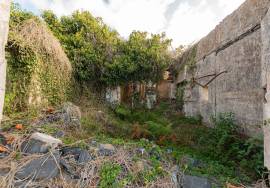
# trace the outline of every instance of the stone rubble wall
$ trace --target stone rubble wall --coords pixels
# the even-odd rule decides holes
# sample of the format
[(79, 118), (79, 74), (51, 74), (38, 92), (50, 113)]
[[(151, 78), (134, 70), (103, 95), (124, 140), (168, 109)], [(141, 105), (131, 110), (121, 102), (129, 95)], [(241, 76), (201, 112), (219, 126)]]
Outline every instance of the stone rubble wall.
[[(264, 20), (270, 5), (270, 0), (248, 0), (229, 16), (228, 16), (212, 31), (208, 35), (198, 42), (196, 56), (196, 69), (190, 74), (184, 76), (187, 81), (192, 77), (197, 78), (207, 75), (220, 73), (226, 71), (209, 84), (207, 89), (198, 85), (186, 87), (184, 102), (185, 100), (184, 110), (187, 116), (201, 115), (205, 123), (211, 126), (211, 116), (226, 112), (230, 112), (234, 113), (236, 121), (239, 126), (239, 131), (250, 136), (256, 136), (262, 132), (264, 101), (265, 90), (264, 89), (266, 81), (263, 79), (263, 75), (268, 75), (267, 71), (263, 71), (262, 59), (269, 59), (270, 55), (270, 47), (264, 47), (264, 45), (270, 45), (270, 28), (262, 28), (262, 24), (265, 22), (269, 25), (269, 18)], [(208, 77), (197, 80), (200, 84), (205, 84), (213, 77)], [(177, 83), (183, 81), (183, 76), (178, 76)], [(179, 62), (183, 64), (186, 62)]]

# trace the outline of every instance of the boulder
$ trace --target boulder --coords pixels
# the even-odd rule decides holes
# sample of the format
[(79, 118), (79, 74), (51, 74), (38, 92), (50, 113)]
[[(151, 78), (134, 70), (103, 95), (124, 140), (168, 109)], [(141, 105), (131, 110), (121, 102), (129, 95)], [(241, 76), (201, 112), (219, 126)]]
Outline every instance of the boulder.
[(212, 184), (207, 178), (194, 176), (186, 175), (182, 172), (181, 171), (179, 166), (174, 166), (171, 171), (172, 171), (171, 179), (174, 184), (174, 187), (179, 188), (211, 188), (212, 186)]
[(21, 151), (24, 153), (32, 154), (37, 153), (47, 153), (49, 150), (49, 146), (45, 144), (45, 143), (38, 140), (33, 139), (29, 139), (31, 140), (24, 141), (21, 146)]
[(57, 138), (61, 138), (65, 136), (65, 132), (61, 130), (59, 130), (55, 132), (53, 136)]
[(80, 124), (81, 116), (81, 112), (79, 107), (69, 102), (68, 102), (63, 105), (62, 113), (64, 124), (72, 127), (78, 127), (82, 124)]
[(62, 141), (49, 135), (37, 132), (35, 133), (33, 133), (30, 138), (30, 139), (34, 139), (45, 143), (53, 148), (55, 148), (59, 146), (60, 145), (62, 145)]
[(34, 123), (34, 125), (39, 126), (43, 125), (50, 124), (61, 121), (62, 119), (62, 113), (60, 112), (55, 112), (57, 113), (49, 114), (48, 114), (44, 117), (38, 120), (36, 120), (38, 121)]
[(83, 164), (88, 162), (92, 160), (92, 158), (88, 151), (84, 150), (83, 149), (80, 153), (78, 160), (78, 163)]
[(51, 113), (47, 114), (42, 118), (38, 120), (33, 124), (40, 126), (46, 124), (60, 123), (64, 122), (66, 126), (76, 127), (80, 126), (81, 114), (80, 108), (77, 106), (69, 102), (65, 103), (64, 102), (63, 108), (59, 110), (54, 112), (53, 110)]
[(86, 163), (90, 161), (91, 159), (92, 161), (92, 157), (87, 150), (82, 149), (77, 147), (65, 147), (64, 149), (63, 147), (61, 151), (63, 156), (69, 156), (67, 155), (73, 156), (76, 161), (80, 164)]
[(82, 149), (77, 147), (64, 147), (61, 149), (61, 153), (63, 156), (72, 155), (73, 155), (76, 160), (77, 160), (79, 156)]
[(30, 179), (35, 181), (48, 180), (54, 178), (58, 176), (60, 172), (60, 170), (58, 167), (60, 157), (59, 153), (56, 153), (52, 155), (50, 154), (48, 154), (39, 158), (33, 160), (28, 163), (22, 167), (18, 169), (15, 175), (16, 179), (25, 180)]
[(21, 148), (22, 152), (27, 153), (33, 154), (34, 153), (46, 153), (50, 150), (48, 149), (54, 149), (60, 145), (62, 145), (62, 141), (53, 137), (52, 136), (37, 132), (35, 133), (33, 133), (27, 141), (23, 142)]
[(211, 188), (212, 186), (211, 182), (206, 178), (194, 176), (184, 175), (183, 180), (183, 188)]
[(61, 166), (69, 176), (71, 176), (72, 179), (80, 179), (80, 177), (76, 172), (75, 168), (66, 162), (67, 161), (61, 158), (60, 160), (60, 164)]
[(113, 145), (109, 144), (101, 144), (99, 145), (98, 154), (101, 156), (110, 156), (114, 154), (115, 152), (115, 147)]

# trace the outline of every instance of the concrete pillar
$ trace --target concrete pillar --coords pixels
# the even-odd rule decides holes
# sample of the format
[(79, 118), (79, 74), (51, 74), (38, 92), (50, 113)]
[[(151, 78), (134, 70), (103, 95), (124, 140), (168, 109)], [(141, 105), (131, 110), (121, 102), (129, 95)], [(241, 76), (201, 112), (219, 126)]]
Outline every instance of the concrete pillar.
[(6, 78), (6, 69), (5, 50), (5, 46), (7, 42), (9, 25), (10, 10), (11, 0), (0, 0), (0, 123), (2, 119), (2, 118), (4, 103), (5, 90)]
[(121, 87), (119, 86), (112, 88), (107, 88), (106, 91), (106, 101), (112, 105), (120, 104), (121, 102)]
[(268, 9), (268, 12), (264, 18), (261, 23), (261, 30), (262, 44), (263, 42), (262, 49), (262, 89), (264, 88), (265, 92), (264, 107), (263, 112), (264, 124), (263, 128), (264, 134), (264, 164), (270, 171), (270, 12)]

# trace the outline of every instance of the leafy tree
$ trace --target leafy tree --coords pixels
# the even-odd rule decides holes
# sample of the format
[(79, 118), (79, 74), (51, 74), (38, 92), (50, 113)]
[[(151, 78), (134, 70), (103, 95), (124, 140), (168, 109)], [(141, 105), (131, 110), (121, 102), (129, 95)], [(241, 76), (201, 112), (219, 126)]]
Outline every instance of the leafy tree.
[(116, 47), (119, 40), (118, 33), (107, 26), (103, 22), (100, 18), (94, 18), (90, 13), (86, 11), (82, 12), (76, 11), (70, 16), (62, 16), (59, 21), (56, 16), (50, 11), (45, 11), (42, 15), (43, 19), (47, 22), (49, 26), (59, 38), (63, 44), (65, 48), (70, 59), (74, 64), (75, 74), (76, 80), (88, 83), (93, 83), (97, 85), (103, 85), (107, 82), (102, 78), (106, 68), (105, 66), (105, 62), (112, 63), (114, 55), (116, 52)]
[(90, 12), (85, 11), (81, 12), (77, 11), (70, 16), (64, 16), (58, 19), (52, 11), (44, 11), (42, 15), (43, 18), (55, 34), (61, 41), (65, 48), (69, 57), (73, 63), (75, 72), (75, 76), (78, 81), (89, 84), (93, 84), (96, 86), (109, 86), (124, 85), (131, 82), (151, 81), (155, 82), (161, 79), (164, 70), (171, 61), (168, 49), (172, 40), (167, 39), (164, 33), (154, 35), (150, 35), (146, 32), (135, 31), (130, 35), (128, 40), (123, 40), (115, 30), (113, 30), (104, 23), (101, 18), (96, 18), (92, 16)]
[[(148, 33), (144, 32), (134, 31), (130, 36), (128, 40), (122, 44), (121, 49), (121, 55), (117, 59), (117, 61), (109, 66), (108, 79), (120, 76), (121, 78), (117, 79), (125, 82), (147, 81), (151, 81), (156, 82), (162, 78), (163, 73), (165, 69), (169, 64), (171, 60), (168, 51), (168, 46), (170, 45), (171, 41), (167, 39), (164, 33), (160, 35), (153, 35), (149, 36)], [(114, 77), (110, 76), (115, 75)], [(113, 82), (113, 80), (110, 81)]]
[(16, 27), (17, 27), (23, 23), (23, 21), (34, 18), (38, 18), (36, 17), (35, 17), (33, 13), (22, 10), (19, 4), (15, 3), (13, 3), (11, 4), (10, 15), (10, 24), (9, 22), (10, 29), (16, 29)]

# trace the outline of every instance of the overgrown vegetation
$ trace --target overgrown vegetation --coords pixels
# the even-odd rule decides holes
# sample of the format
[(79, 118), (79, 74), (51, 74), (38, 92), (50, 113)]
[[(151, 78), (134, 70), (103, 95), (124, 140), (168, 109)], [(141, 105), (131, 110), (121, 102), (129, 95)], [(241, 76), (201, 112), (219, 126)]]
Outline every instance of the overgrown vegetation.
[(101, 18), (96, 18), (92, 16), (90, 12), (85, 11), (81, 12), (77, 11), (70, 16), (64, 16), (58, 19), (52, 11), (44, 11), (42, 15), (43, 18), (54, 33), (58, 37), (65, 48), (70, 60), (73, 62), (74, 72), (76, 79), (79, 83), (88, 85), (91, 84), (98, 88), (107, 87), (111, 87), (119, 85), (125, 85), (131, 82), (141, 81), (152, 81), (156, 82), (162, 78), (163, 72), (167, 67), (171, 61), (168, 49), (170, 45), (171, 41), (166, 38), (165, 34), (159, 34), (151, 35), (145, 32), (134, 31), (130, 35), (127, 41), (120, 38), (119, 34), (104, 23)]
[(181, 56), (175, 59), (174, 60), (173, 69), (172, 67), (174, 77), (177, 77), (180, 72), (183, 73), (183, 71), (188, 73), (192, 75), (194, 75), (195, 72), (194, 71), (196, 68), (196, 63), (197, 49), (197, 45), (199, 44), (195, 44), (191, 46), (183, 52), (182, 51)]
[(184, 98), (186, 86), (188, 83), (185, 81), (181, 82), (181, 83), (177, 85), (176, 92), (176, 104), (178, 105), (176, 105), (179, 110), (182, 111), (184, 106)]
[[(180, 112), (183, 106), (184, 88), (187, 83), (183, 82), (178, 89), (176, 105), (178, 109), (172, 104), (167, 102), (162, 102), (152, 110), (148, 110), (141, 107), (131, 109), (127, 106), (121, 105), (110, 110), (103, 104), (87, 105), (92, 99), (87, 98), (85, 103), (82, 96), (76, 96), (83, 107), (82, 127), (79, 131), (65, 128), (65, 135), (62, 139), (63, 143), (69, 146), (76, 146), (84, 149), (90, 147), (86, 141), (92, 135), (101, 141), (105, 141), (128, 148), (132, 146), (140, 147), (148, 152), (148, 156), (134, 154), (127, 159), (133, 163), (143, 159), (149, 163), (142, 169), (136, 173), (130, 174), (127, 164), (115, 160), (104, 163), (98, 172), (100, 177), (92, 177), (94, 182), (99, 181), (99, 187), (124, 187), (129, 184), (141, 186), (146, 186), (158, 181), (158, 178), (166, 178), (167, 172), (164, 168), (164, 161), (169, 160), (173, 161), (180, 166), (185, 173), (195, 175), (206, 176), (224, 183), (228, 181), (249, 183), (262, 176), (263, 168), (263, 145), (260, 138), (247, 138), (237, 133), (233, 113), (221, 114), (213, 119), (214, 128), (208, 128), (202, 125), (202, 117), (184, 117)], [(75, 12), (71, 15), (58, 18), (51, 11), (45, 11), (42, 16), (54, 34), (61, 42), (72, 63), (75, 78), (80, 87), (94, 86), (101, 88), (127, 84), (133, 82), (156, 82), (161, 79), (163, 72), (171, 62), (168, 50), (171, 41), (166, 38), (165, 34), (151, 35), (145, 32), (134, 31), (126, 41), (120, 38), (117, 32), (108, 27), (100, 18), (95, 18), (88, 12)], [(21, 10), (16, 6), (12, 8), (11, 16), (9, 42), (7, 46), (8, 58), (8, 78), (5, 111), (11, 115), (15, 111), (23, 111), (28, 108), (29, 98), (33, 101), (40, 100), (39, 96), (44, 96), (47, 105), (56, 105), (66, 100), (71, 74), (71, 68), (68, 60), (60, 45), (40, 19), (30, 13)], [(196, 44), (188, 53), (185, 60), (190, 72), (195, 68)], [(44, 133), (53, 134), (62, 127), (51, 127), (45, 124), (40, 128)], [(122, 160), (123, 155), (119, 151), (118, 160)], [(24, 130), (30, 132), (33, 127), (29, 126)], [(183, 159), (187, 159), (188, 162), (183, 163)], [(173, 155), (173, 159), (167, 157)], [(38, 91), (37, 95), (32, 94)]]
[(61, 45), (53, 35), (39, 19), (31, 13), (23, 11), (16, 5), (14, 3), (11, 10), (10, 28), (8, 43), (6, 48), (8, 64), (7, 73), (7, 90), (5, 100), (5, 112), (9, 114), (15, 111), (26, 111), (30, 105), (32, 107), (44, 105), (55, 105), (59, 104), (67, 99), (67, 94), (71, 77), (71, 66), (69, 61), (62, 49)]
[(216, 159), (220, 161), (225, 164), (236, 166), (239, 165), (239, 172), (247, 169), (254, 173), (258, 176), (262, 176), (263, 168), (263, 145), (262, 138), (246, 138), (242, 136), (237, 133), (237, 127), (234, 122), (234, 117), (232, 113), (228, 113), (224, 114), (221, 114), (217, 117), (212, 119), (215, 124), (215, 128), (209, 132), (206, 138), (206, 135), (200, 139), (200, 143), (202, 147), (202, 152), (207, 155), (211, 158)]
[(188, 69), (188, 71), (193, 72), (194, 72), (194, 71), (196, 67), (196, 63), (197, 49), (197, 44), (196, 44), (192, 46), (190, 50), (188, 57), (187, 55), (186, 65)]
[(208, 128), (201, 124), (201, 117), (185, 117), (174, 111), (169, 103), (162, 103), (152, 111), (144, 109), (132, 109), (122, 106), (117, 107), (112, 115), (114, 120), (109, 123), (104, 125), (102, 132), (115, 138), (132, 139), (138, 140), (145, 138), (153, 141), (160, 145), (165, 151), (170, 147), (176, 160), (180, 163), (183, 156), (188, 155), (202, 161), (205, 165), (197, 167), (189, 166), (183, 166), (186, 170), (186, 172), (195, 175), (200, 175), (218, 178), (221, 182), (231, 181), (236, 183), (251, 182), (256, 179), (262, 177), (263, 171), (263, 146), (262, 139), (258, 139), (254, 138), (250, 139), (242, 136), (237, 133), (233, 115), (232, 113), (221, 114), (217, 117), (213, 118), (214, 128)]

